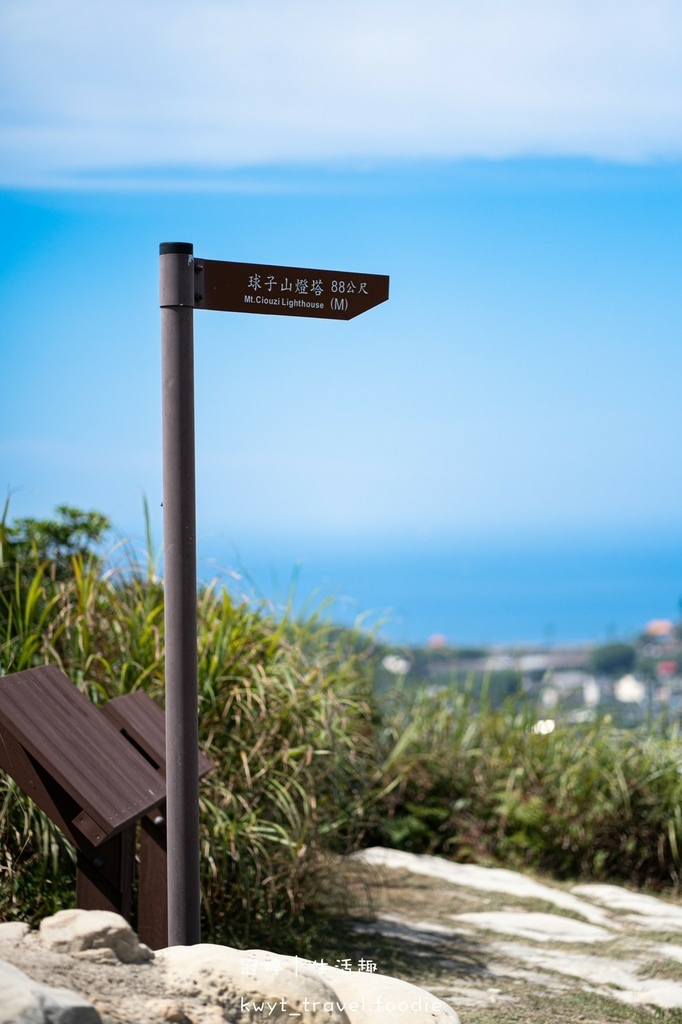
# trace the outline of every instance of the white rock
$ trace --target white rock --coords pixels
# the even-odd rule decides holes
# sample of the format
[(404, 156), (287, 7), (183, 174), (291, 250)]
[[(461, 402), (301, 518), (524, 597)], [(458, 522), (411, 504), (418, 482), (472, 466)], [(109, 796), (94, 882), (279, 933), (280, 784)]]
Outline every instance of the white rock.
[(29, 925), (23, 922), (13, 921), (15, 922), (6, 922), (0, 923), (0, 943), (4, 943), (17, 944), (23, 940), (25, 936), (29, 933), (30, 929)]
[(120, 962), (114, 950), (108, 947), (102, 947), (98, 948), (90, 948), (69, 954), (77, 959), (84, 960), (93, 963), (113, 965)]
[(606, 884), (586, 884), (573, 887), (572, 892), (601, 904), (615, 911), (629, 911), (628, 919), (652, 930), (682, 929), (682, 907), (671, 904), (649, 895), (632, 892), (619, 886)]
[(39, 931), (41, 944), (46, 948), (56, 952), (67, 953), (77, 953), (85, 950), (102, 949), (110, 949), (122, 963), (141, 963), (152, 959), (153, 954), (146, 945), (140, 944), (133, 930), (123, 917), (115, 913), (107, 911), (89, 911), (77, 910), (62, 910), (41, 922)]
[(319, 967), (306, 959), (279, 955), (260, 950), (240, 951), (227, 947), (204, 944), (190, 947), (173, 947), (156, 952), (157, 960), (165, 970), (168, 987), (181, 994), (201, 997), (219, 1003), (228, 1011), (229, 1019), (237, 1022), (296, 1019), (299, 1024), (425, 1024), (459, 1024), (459, 1017), (449, 1006), (421, 988), (400, 980), (368, 972), (352, 972), (325, 965)]
[(101, 1018), (93, 1006), (76, 993), (39, 984), (35, 982), (12, 965), (0, 960), (0, 1024), (101, 1024)]
[(600, 986), (603, 993), (628, 1004), (647, 1004), (667, 1008), (682, 1007), (682, 985), (676, 982), (657, 978), (641, 978), (639, 974), (642, 964), (626, 960), (620, 960), (546, 949), (533, 949), (517, 944), (499, 944), (495, 948), (506, 956), (568, 976), (576, 977), (585, 982)]
[(501, 892), (521, 898), (532, 898), (545, 900), (561, 908), (578, 914), (594, 924), (615, 927), (606, 912), (570, 894), (535, 881), (517, 872), (506, 869), (488, 868), (471, 864), (458, 864), (435, 856), (414, 854), (402, 851), (378, 847), (373, 847), (352, 855), (350, 859), (356, 859), (368, 864), (393, 868), (402, 868), (414, 873), (440, 878), (451, 884), (470, 888), (475, 890)]
[(607, 941), (614, 938), (614, 934), (600, 927), (555, 914), (493, 911), (450, 915), (454, 920), (470, 923), (476, 927), (543, 942), (547, 940), (559, 942), (588, 943)]
[(199, 1010), (193, 1009), (192, 1024), (225, 1024), (226, 1019), (221, 1008), (217, 1006), (206, 1006)]
[(305, 961), (280, 956), (261, 950), (241, 951), (228, 947), (210, 944), (198, 944), (191, 946), (174, 946), (156, 952), (156, 961), (164, 970), (167, 988), (174, 994), (203, 998), (208, 1002), (217, 1003), (225, 1009), (227, 1018), (235, 1024), (251, 1024), (255, 1021), (294, 1021), (298, 1024), (349, 1024), (349, 1017), (337, 1005), (336, 992), (319, 976), (313, 976)]
[(188, 1020), (180, 1004), (174, 1001), (168, 1000), (151, 1000), (145, 1004), (145, 1009), (148, 1014), (152, 1016), (160, 1017), (171, 1024), (188, 1024)]
[(667, 943), (652, 946), (651, 950), (669, 959), (672, 959), (682, 964), (682, 946)]
[(364, 971), (347, 971), (333, 967), (325, 968), (323, 978), (335, 990), (337, 1003), (342, 1006), (352, 1024), (438, 1024), (459, 1024), (459, 1017), (450, 1006), (420, 987), (391, 977)]
[(658, 916), (650, 917), (645, 916), (638, 913), (624, 915), (625, 920), (634, 924), (640, 929), (656, 932), (682, 931), (682, 920), (671, 917), (662, 917)]

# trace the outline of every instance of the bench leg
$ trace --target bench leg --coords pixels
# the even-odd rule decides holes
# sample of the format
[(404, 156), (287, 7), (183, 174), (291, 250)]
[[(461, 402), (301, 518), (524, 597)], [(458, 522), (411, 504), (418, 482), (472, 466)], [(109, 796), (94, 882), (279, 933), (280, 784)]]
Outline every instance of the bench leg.
[(138, 932), (140, 940), (154, 950), (167, 947), (168, 943), (167, 854), (165, 811), (165, 805), (159, 812), (153, 812), (141, 819), (138, 906)]
[(82, 849), (77, 849), (76, 904), (78, 908), (89, 910), (109, 910), (119, 914), (130, 922), (132, 917), (132, 899), (135, 865), (135, 825), (130, 825), (86, 854)]

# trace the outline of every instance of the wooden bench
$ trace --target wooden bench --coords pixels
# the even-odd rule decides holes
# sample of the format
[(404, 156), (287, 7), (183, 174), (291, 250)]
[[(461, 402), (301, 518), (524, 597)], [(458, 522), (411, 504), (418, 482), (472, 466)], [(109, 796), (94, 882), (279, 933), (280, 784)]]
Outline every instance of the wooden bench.
[[(165, 948), (168, 942), (168, 907), (165, 802), (141, 818), (139, 858), (138, 936), (153, 949)], [(128, 743), (132, 744), (163, 778), (165, 791), (166, 743), (164, 711), (143, 691), (135, 691), (113, 699), (102, 706), (101, 711), (114, 725)], [(200, 750), (198, 756), (199, 779), (203, 777), (215, 766)]]
[[(141, 820), (140, 878), (138, 906), (138, 931), (140, 939), (155, 949), (167, 944), (167, 923), (164, 807), (165, 795), (165, 714), (142, 690), (125, 695), (96, 708), (57, 667), (43, 666), (0, 678), (0, 765), (51, 819), (74, 845), (77, 853), (76, 905), (83, 909), (111, 909), (132, 920), (132, 898), (135, 875), (136, 822)], [(200, 752), (200, 776), (212, 768), (210, 761)]]

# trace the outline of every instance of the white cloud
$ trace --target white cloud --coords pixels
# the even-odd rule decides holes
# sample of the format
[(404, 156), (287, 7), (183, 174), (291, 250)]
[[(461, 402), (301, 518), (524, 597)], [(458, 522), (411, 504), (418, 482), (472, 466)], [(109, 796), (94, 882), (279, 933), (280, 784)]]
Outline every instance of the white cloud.
[(273, 163), (341, 160), (576, 155), (628, 161), (679, 157), (682, 151), (682, 4), (675, 0), (373, 0), (315, 3), (310, 0), (197, 0), (192, 5), (171, 0), (119, 0), (94, 4), (85, 0), (4, 0), (0, 14), (0, 157), (7, 185), (65, 180), (84, 174), (174, 165), (217, 170)]

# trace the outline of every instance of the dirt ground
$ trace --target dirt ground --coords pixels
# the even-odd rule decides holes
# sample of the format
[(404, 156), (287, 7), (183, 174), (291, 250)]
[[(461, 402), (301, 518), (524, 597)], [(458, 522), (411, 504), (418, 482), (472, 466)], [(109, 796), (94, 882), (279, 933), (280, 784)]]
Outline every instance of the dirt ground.
[[(682, 1006), (663, 1007), (652, 1002), (629, 1003), (623, 1000), (649, 998), (647, 993), (623, 991), (617, 980), (600, 984), (528, 962), (534, 948), (552, 951), (560, 968), (562, 950), (567, 958), (583, 956), (607, 964), (617, 961), (632, 968), (635, 979), (679, 983), (682, 1003), (682, 963), (660, 955), (659, 948), (666, 944), (682, 951), (682, 928), (643, 931), (624, 914), (613, 914), (614, 938), (592, 945), (546, 940), (535, 942), (462, 925), (453, 915), (501, 911), (511, 914), (551, 914), (557, 916), (557, 930), (561, 932), (562, 918), (574, 919), (578, 916), (548, 901), (496, 892), (477, 891), (403, 869), (369, 866), (356, 861), (345, 864), (346, 915), (335, 923), (335, 939), (330, 945), (327, 958), (369, 959), (377, 964), (377, 970), (418, 984), (453, 1006), (464, 1024), (612, 1024), (660, 1021), (682, 1024)], [(540, 879), (554, 889), (569, 892), (571, 887)]]
[[(337, 868), (346, 900), (343, 912), (319, 933), (319, 951), (313, 957), (334, 966), (372, 970), (416, 983), (451, 1005), (465, 1024), (605, 1024), (665, 1022), (682, 1024), (682, 924), (643, 927), (628, 914), (609, 910), (607, 936), (597, 943), (562, 941), (562, 929), (580, 916), (548, 899), (477, 890), (398, 867), (375, 866), (350, 859)], [(45, 952), (34, 935), (19, 946), (0, 942), (0, 955), (39, 982), (75, 990), (96, 1005), (104, 1024), (182, 1024), (219, 1024), (223, 1016), (187, 997), (174, 1002), (167, 992), (159, 964), (131, 966)], [(543, 938), (519, 938), (461, 920), (459, 915), (501, 912), (514, 922), (529, 914), (556, 921), (556, 934)], [(554, 892), (569, 892), (570, 888), (547, 882)]]

